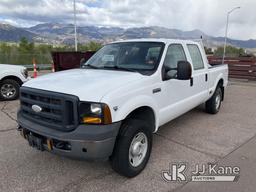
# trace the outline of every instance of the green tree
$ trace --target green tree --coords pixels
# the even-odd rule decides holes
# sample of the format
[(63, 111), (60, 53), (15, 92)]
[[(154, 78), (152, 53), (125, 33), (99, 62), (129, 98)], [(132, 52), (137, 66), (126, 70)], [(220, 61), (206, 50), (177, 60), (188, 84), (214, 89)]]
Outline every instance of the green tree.
[(206, 48), (208, 47), (204, 46), (205, 53), (208, 55), (214, 54), (213, 53), (213, 52), (211, 48)]
[(34, 51), (34, 47), (35, 47), (33, 42), (28, 42), (28, 40), (24, 37), (23, 36), (20, 40), (19, 45), (19, 51), (22, 53), (33, 53)]
[(31, 63), (33, 58), (35, 57), (34, 52), (35, 46), (33, 42), (28, 42), (28, 40), (24, 37), (23, 36), (20, 40), (18, 47), (19, 54), (18, 59), (19, 57), (18, 61), (19, 59), (20, 64), (27, 64)]
[(78, 44), (78, 50), (81, 51), (96, 51), (100, 49), (103, 45), (101, 43), (94, 41), (90, 41), (89, 43), (83, 44)]
[[(245, 55), (245, 50), (242, 48), (238, 48), (231, 46), (227, 46), (226, 49), (226, 57), (237, 57)], [(224, 48), (222, 47), (218, 47), (214, 52), (214, 56), (220, 57), (223, 56), (223, 52)]]
[(11, 47), (6, 44), (8, 43), (1, 43), (0, 48), (1, 53), (0, 54), (0, 63), (8, 63), (8, 60), (10, 56), (11, 48)]
[(0, 43), (0, 63), (4, 63), (8, 64), (9, 63), (14, 63), (17, 59), (15, 54), (17, 54), (17, 46), (15, 44), (11, 44), (4, 42)]
[[(29, 42), (26, 38), (22, 37), (18, 43), (12, 43), (0, 42), (0, 63), (15, 64), (19, 64), (23, 65), (26, 64), (30, 64), (32, 63), (32, 59), (35, 58), (38, 65), (39, 64), (49, 64), (53, 61), (52, 60), (51, 52), (58, 51), (74, 51), (74, 46), (66, 45), (59, 45), (55, 46), (46, 44), (36, 44), (32, 42)], [(78, 50), (81, 51), (96, 51), (102, 47), (102, 44), (94, 41), (92, 41), (85, 44), (79, 44), (78, 46)]]

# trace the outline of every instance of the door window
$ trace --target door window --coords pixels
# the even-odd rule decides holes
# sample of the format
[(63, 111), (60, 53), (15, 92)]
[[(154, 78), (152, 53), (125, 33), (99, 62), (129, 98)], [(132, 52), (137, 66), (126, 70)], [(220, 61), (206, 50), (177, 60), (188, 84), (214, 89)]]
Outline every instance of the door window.
[(181, 44), (173, 44), (168, 47), (168, 48), (164, 62), (164, 66), (167, 71), (168, 71), (169, 75), (170, 75), (174, 78), (176, 78), (177, 70), (177, 65), (178, 61), (185, 61), (187, 60), (186, 57), (184, 50)]
[(186, 60), (185, 52), (184, 51), (182, 45), (178, 44), (173, 44), (169, 46), (167, 52), (164, 63), (164, 67), (165, 66), (168, 68), (177, 68), (177, 65), (178, 61), (182, 61)]
[(190, 45), (187, 45), (192, 61), (193, 66), (194, 70), (203, 69), (204, 67), (204, 65), (201, 53), (197, 45), (193, 44), (188, 44)]

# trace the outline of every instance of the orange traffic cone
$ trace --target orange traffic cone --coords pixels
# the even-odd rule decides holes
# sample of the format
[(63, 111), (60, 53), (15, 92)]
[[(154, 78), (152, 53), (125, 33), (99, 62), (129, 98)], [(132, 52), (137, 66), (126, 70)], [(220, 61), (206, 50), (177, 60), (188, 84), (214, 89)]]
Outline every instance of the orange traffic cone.
[(37, 73), (36, 62), (34, 58), (33, 59), (33, 68), (34, 66), (33, 78), (36, 78), (37, 77)]

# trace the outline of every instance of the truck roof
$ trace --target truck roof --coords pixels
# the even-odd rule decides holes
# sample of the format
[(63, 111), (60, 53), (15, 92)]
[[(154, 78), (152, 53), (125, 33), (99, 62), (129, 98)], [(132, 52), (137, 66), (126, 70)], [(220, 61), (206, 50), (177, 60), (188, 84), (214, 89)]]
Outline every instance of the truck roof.
[(141, 39), (136, 39), (122, 40), (116, 41), (111, 43), (127, 42), (162, 42), (167, 44), (170, 43), (189, 43), (198, 44), (199, 39), (197, 40), (187, 40), (175, 39), (159, 38), (139, 38)]

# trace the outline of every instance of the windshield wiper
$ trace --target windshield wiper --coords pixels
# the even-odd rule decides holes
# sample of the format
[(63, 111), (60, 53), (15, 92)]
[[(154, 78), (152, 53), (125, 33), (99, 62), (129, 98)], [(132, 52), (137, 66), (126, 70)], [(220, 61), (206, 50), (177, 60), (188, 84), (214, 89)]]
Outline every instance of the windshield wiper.
[(114, 65), (112, 66), (105, 66), (97, 67), (93, 65), (89, 64), (85, 65), (83, 65), (83, 68), (88, 67), (94, 69), (113, 69), (126, 71), (139, 73), (139, 71), (129, 68), (122, 67)]
[(88, 65), (83, 65), (83, 68), (87, 67), (95, 69), (100, 69), (100, 68), (90, 64), (86, 64)]
[(122, 67), (116, 65), (112, 66), (105, 66), (101, 68), (107, 68), (121, 70), (126, 71), (139, 73), (139, 71), (129, 68)]

